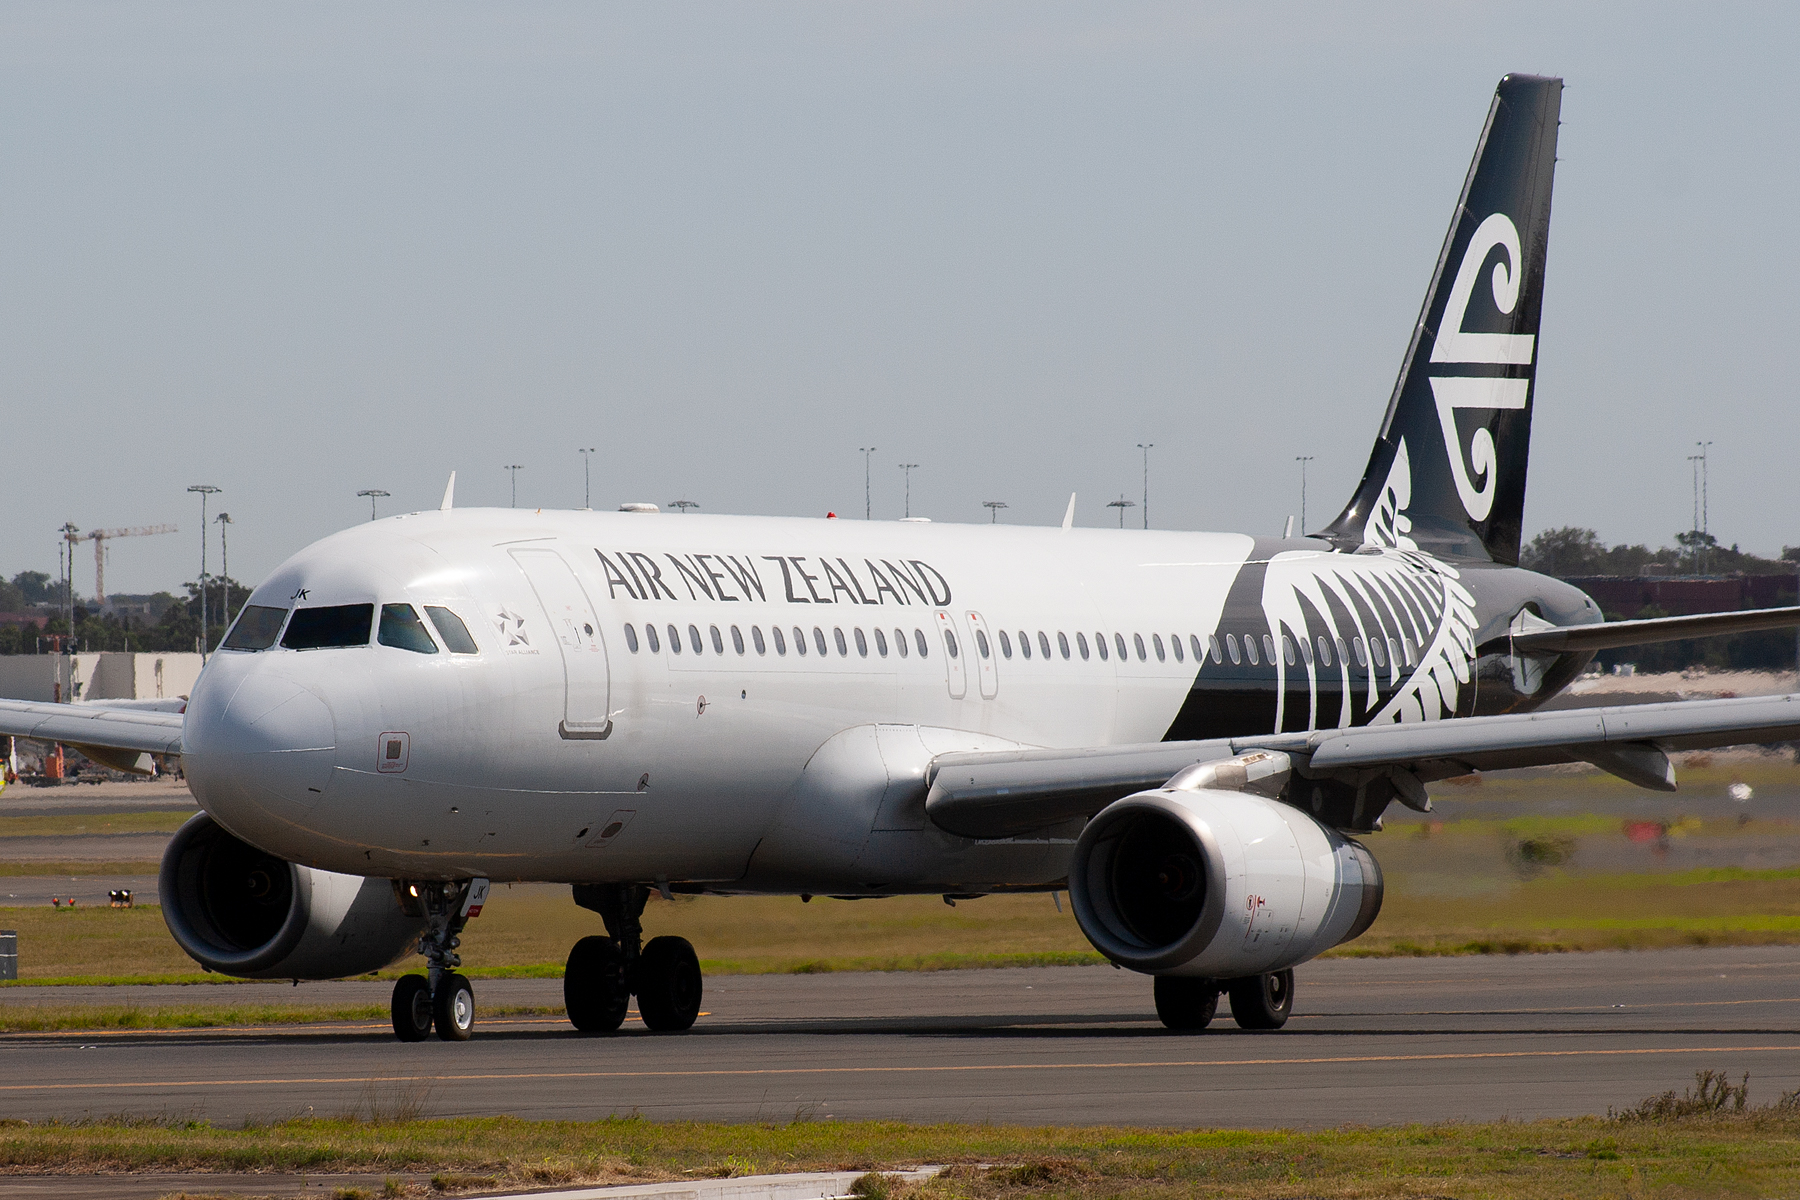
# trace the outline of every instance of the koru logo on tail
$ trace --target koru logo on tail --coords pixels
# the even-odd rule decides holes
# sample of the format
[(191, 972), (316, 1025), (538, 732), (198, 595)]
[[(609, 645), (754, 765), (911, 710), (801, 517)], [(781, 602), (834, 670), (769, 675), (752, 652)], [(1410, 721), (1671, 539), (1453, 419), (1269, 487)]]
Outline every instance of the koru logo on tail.
[[(1463, 255), (1432, 349), (1431, 363), (1454, 364), (1531, 365), (1536, 341), (1531, 334), (1473, 333), (1462, 329), (1482, 265), (1495, 247), (1503, 248), (1506, 258), (1496, 263), (1491, 276), (1492, 297), (1499, 312), (1509, 315), (1517, 305), (1524, 271), (1520, 239), (1513, 221), (1503, 213), (1494, 213), (1480, 223)], [(1474, 521), (1486, 520), (1494, 503), (1498, 472), (1496, 449), (1488, 428), (1475, 430), (1465, 458), (1455, 419), (1457, 409), (1523, 410), (1528, 402), (1530, 378), (1432, 376), (1430, 381), (1455, 485), (1467, 513)]]

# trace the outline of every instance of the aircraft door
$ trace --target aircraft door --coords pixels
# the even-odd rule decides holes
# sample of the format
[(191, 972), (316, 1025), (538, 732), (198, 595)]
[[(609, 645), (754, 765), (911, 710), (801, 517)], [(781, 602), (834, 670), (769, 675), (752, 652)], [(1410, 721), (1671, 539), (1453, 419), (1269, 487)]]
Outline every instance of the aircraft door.
[(965, 614), (973, 634), (974, 645), (968, 648), (977, 669), (980, 692), (984, 699), (993, 699), (997, 694), (997, 659), (998, 647), (994, 640), (994, 635), (978, 612), (969, 611)]
[(935, 621), (940, 633), (941, 647), (946, 662), (949, 693), (952, 699), (962, 699), (966, 694), (966, 671), (964, 658), (967, 648), (952, 616), (947, 612), (940, 610), (935, 613)]
[(601, 739), (610, 735), (610, 679), (607, 655), (596, 612), (583, 586), (561, 555), (551, 549), (517, 549), (510, 552), (531, 585), (541, 605), (562, 659), (565, 688), (565, 713), (557, 731), (566, 739)]

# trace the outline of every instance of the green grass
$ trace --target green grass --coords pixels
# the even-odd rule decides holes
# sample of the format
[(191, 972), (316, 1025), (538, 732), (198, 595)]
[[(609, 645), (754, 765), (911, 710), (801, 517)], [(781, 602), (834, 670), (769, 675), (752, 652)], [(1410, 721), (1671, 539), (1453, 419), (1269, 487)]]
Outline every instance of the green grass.
[(137, 811), (121, 813), (90, 813), (78, 811), (63, 814), (35, 816), (0, 816), (0, 839), (11, 837), (36, 837), (121, 834), (173, 833), (195, 814), (194, 809), (173, 811)]
[(432, 1173), (439, 1193), (523, 1185), (595, 1185), (811, 1170), (881, 1171), (934, 1163), (950, 1168), (923, 1186), (866, 1179), (861, 1194), (931, 1198), (1078, 1197), (1483, 1197), (1788, 1196), (1800, 1190), (1800, 1117), (1790, 1105), (1744, 1106), (1738, 1087), (1716, 1076), (1602, 1118), (1284, 1131), (1040, 1127), (811, 1120), (805, 1111), (742, 1124), (648, 1121), (627, 1116), (591, 1122), (543, 1122), (504, 1118), (428, 1119), (433, 1093), (414, 1086), (364, 1093), (340, 1116), (270, 1121), (233, 1129), (198, 1121), (0, 1122), (0, 1171), (65, 1173), (202, 1171), (279, 1173), (378, 1172)]
[(155, 861), (100, 862), (81, 861), (77, 862), (0, 862), (0, 877), (31, 876), (68, 876), (100, 880), (131, 876), (158, 875), (161, 865)]

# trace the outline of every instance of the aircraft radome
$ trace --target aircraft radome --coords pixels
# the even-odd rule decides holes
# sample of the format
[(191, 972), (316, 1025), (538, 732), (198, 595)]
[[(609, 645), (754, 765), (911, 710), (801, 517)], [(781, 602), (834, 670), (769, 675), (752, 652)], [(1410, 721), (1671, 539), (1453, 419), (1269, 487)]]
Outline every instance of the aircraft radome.
[(1224, 993), (1240, 1026), (1280, 1027), (1293, 1003), (1293, 967), (1366, 930), (1381, 906), (1382, 874), (1362, 843), (1391, 802), (1424, 808), (1426, 782), (1475, 770), (1584, 760), (1649, 788), (1674, 787), (1668, 750), (1800, 737), (1800, 696), (1537, 713), (1603, 647), (1796, 624), (1798, 609), (1609, 623), (1579, 589), (1517, 567), (1562, 82), (1513, 74), (1500, 81), (1363, 479), (1338, 518), (1306, 537), (701, 516), (442, 508), (368, 523), (306, 546), (257, 587), (180, 713), (139, 706), (0, 704), (0, 732), (61, 741), (128, 770), (152, 752), (178, 753), (202, 811), (175, 834), (160, 868), (165, 920), (181, 947), (210, 970), (251, 978), (323, 979), (367, 973), (417, 951), (427, 966), (395, 987), (393, 1025), (401, 1039), (469, 1037), (475, 1002), (455, 950), (493, 881), (565, 882), (607, 930), (572, 947), (564, 980), (569, 1020), (581, 1031), (617, 1030), (632, 995), (651, 1030), (686, 1030), (699, 1013), (703, 983), (693, 947), (678, 937), (642, 938), (647, 894), (965, 895), (1068, 889), (1083, 933), (1112, 962), (1153, 976), (1157, 1011), (1171, 1028), (1203, 1029)]

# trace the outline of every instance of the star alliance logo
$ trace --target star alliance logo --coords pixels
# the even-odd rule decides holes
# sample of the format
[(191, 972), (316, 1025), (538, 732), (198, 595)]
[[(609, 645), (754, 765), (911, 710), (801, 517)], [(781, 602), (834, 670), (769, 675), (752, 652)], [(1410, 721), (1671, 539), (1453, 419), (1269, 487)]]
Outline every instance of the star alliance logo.
[(529, 646), (529, 639), (524, 630), (524, 621), (521, 615), (511, 612), (504, 605), (495, 618), (497, 631), (507, 638), (507, 646), (524, 645)]

